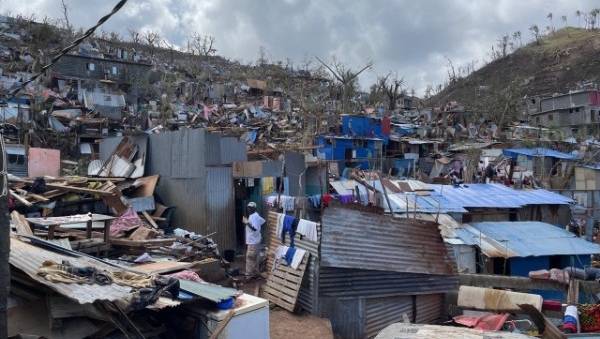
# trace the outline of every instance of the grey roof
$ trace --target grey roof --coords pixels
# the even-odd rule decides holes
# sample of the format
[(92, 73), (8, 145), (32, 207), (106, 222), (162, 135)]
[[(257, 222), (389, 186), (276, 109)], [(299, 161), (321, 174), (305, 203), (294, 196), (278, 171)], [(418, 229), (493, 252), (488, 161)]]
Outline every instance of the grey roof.
[[(385, 188), (395, 213), (410, 213), (414, 212), (431, 213), (467, 213), (466, 208), (521, 208), (528, 205), (542, 205), (546, 204), (559, 205), (573, 204), (574, 200), (566, 196), (543, 189), (524, 189), (516, 190), (501, 184), (468, 184), (455, 187), (451, 185), (431, 184), (424, 184), (420, 187), (415, 185), (414, 180), (406, 181), (415, 191), (417, 186), (420, 192), (407, 192), (395, 193)], [(352, 194), (352, 190), (355, 186), (359, 187), (361, 195), (366, 195), (366, 190), (363, 185), (353, 180), (330, 182), (338, 194)], [(383, 193), (383, 188), (379, 180), (368, 180), (368, 184), (372, 186), (379, 192)], [(385, 210), (390, 211), (385, 200), (382, 206)], [(398, 181), (390, 181), (398, 186)]]
[(463, 229), (454, 229), (454, 234), (466, 244), (479, 246), (483, 253), (489, 257), (519, 257), (565, 255), (581, 255), (600, 254), (600, 245), (589, 242), (562, 228), (551, 224), (534, 221), (524, 221), (520, 222), (482, 222), (465, 224)]

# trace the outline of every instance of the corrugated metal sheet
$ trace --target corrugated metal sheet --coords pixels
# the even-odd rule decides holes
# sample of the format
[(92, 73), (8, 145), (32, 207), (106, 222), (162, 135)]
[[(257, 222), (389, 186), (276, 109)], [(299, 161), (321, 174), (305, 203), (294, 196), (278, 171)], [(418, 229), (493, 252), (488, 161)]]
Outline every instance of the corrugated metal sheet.
[(340, 298), (365, 297), (378, 297), (404, 295), (443, 293), (457, 290), (459, 285), (458, 280), (458, 276), (436, 275), (393, 272), (324, 267), (320, 267), (319, 272), (319, 295)]
[(224, 287), (219, 285), (214, 284), (210, 284), (180, 279), (180, 286), (182, 289), (195, 295), (214, 302), (219, 302), (230, 298), (235, 296), (239, 293), (236, 289)]
[(156, 133), (158, 134), (153, 134), (148, 137), (148, 156), (146, 160), (146, 173), (151, 174), (158, 174), (162, 177), (171, 177), (172, 167), (178, 166), (178, 163), (172, 163), (170, 154), (172, 146), (170, 144), (171, 140), (170, 133)]
[(365, 300), (366, 321), (365, 322), (365, 333), (367, 338), (373, 338), (383, 329), (389, 325), (396, 322), (403, 321), (403, 314), (406, 314), (411, 321), (414, 317), (413, 310), (413, 297), (409, 296), (398, 296), (400, 297), (386, 298), (370, 298)]
[(491, 257), (518, 257), (564, 255), (581, 255), (600, 254), (600, 245), (589, 242), (562, 228), (546, 223), (531, 221), (525, 222), (489, 222), (473, 223), (466, 225), (462, 231), (456, 230), (456, 234), (466, 243), (479, 246), (485, 255)]
[(109, 285), (53, 283), (38, 275), (37, 272), (39, 268), (45, 260), (51, 260), (60, 264), (64, 259), (76, 266), (91, 266), (101, 269), (113, 271), (115, 267), (107, 265), (99, 261), (84, 257), (78, 258), (64, 255), (29, 244), (11, 237), (10, 244), (10, 254), (9, 261), (12, 266), (22, 271), (38, 283), (45, 285), (60, 294), (80, 304), (91, 303), (97, 300), (105, 300), (114, 301), (130, 296), (131, 286), (122, 286), (114, 283)]
[(418, 295), (416, 298), (416, 304), (417, 310), (416, 319), (415, 323), (424, 324), (437, 322), (442, 316), (443, 312), (442, 314), (444, 299), (444, 294), (434, 294), (432, 295)]
[(167, 206), (175, 206), (174, 221), (175, 225), (180, 228), (203, 235), (208, 233), (206, 229), (207, 204), (206, 202), (207, 196), (202, 192), (206, 192), (206, 178), (204, 177), (193, 179), (192, 178), (182, 179), (166, 177), (161, 176), (159, 183), (156, 187), (155, 191)]
[(306, 179), (306, 167), (305, 158), (304, 154), (295, 152), (289, 152), (289, 151), (284, 154), (286, 173), (286, 175), (289, 179), (289, 195), (294, 196), (303, 195)]
[(496, 142), (495, 141), (491, 142), (481, 142), (467, 143), (455, 144), (451, 145), (448, 149), (448, 151), (453, 152), (457, 151), (474, 150), (480, 149), (492, 146), (496, 144), (500, 144), (500, 142)]
[(322, 219), (323, 234), (321, 240), (321, 266), (373, 270), (432, 274), (451, 275), (456, 274), (456, 266), (453, 254), (447, 249), (439, 232), (437, 223), (418, 219), (396, 218), (388, 216), (361, 212), (340, 208), (330, 207), (324, 211)]
[[(236, 137), (224, 136), (220, 139), (221, 145), (221, 162), (218, 164), (230, 164), (234, 162), (241, 162), (248, 161), (247, 152), (247, 147), (245, 142)], [(207, 165), (211, 165), (208, 162), (207, 160)]]
[(456, 187), (449, 185), (443, 185), (433, 184), (432, 186), (436, 193), (430, 194), (433, 198), (440, 201), (444, 204), (446, 202), (465, 208), (520, 208), (526, 205), (533, 205), (556, 204), (560, 205), (571, 204), (573, 200), (562, 195), (543, 189), (526, 189), (516, 190), (501, 184), (469, 184)]
[[(205, 223), (206, 234), (217, 232), (212, 238), (218, 245), (221, 250), (236, 248), (236, 240), (235, 213), (231, 213), (235, 210), (235, 202), (233, 188), (232, 167), (206, 167), (206, 177), (206, 214), (202, 215), (197, 215), (197, 223)], [(186, 211), (187, 214), (193, 211)]]
[(204, 155), (206, 159), (205, 162), (206, 166), (217, 165), (222, 164), (221, 158), (222, 154), (221, 145), (221, 141), (222, 135), (219, 133), (205, 133), (205, 142), (207, 151)]

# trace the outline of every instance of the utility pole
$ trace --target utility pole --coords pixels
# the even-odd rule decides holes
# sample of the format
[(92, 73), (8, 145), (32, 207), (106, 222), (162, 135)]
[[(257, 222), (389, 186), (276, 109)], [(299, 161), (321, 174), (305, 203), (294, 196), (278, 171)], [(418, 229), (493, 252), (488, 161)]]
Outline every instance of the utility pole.
[[(8, 334), (7, 321), (7, 308), (10, 285), (10, 267), (9, 263), (10, 243), (10, 227), (8, 209), (8, 194), (9, 190), (8, 183), (8, 174), (6, 149), (4, 141), (4, 133), (3, 128), (0, 131), (0, 338), (7, 338)], [(0, 98), (0, 107), (6, 107), (7, 103), (6, 98)]]

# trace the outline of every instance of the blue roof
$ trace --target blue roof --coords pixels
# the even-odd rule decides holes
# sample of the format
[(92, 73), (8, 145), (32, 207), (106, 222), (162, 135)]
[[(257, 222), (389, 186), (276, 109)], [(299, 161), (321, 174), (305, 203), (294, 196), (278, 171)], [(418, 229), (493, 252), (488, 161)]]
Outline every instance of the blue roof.
[(524, 189), (516, 190), (501, 184), (496, 184), (492, 183), (488, 184), (479, 183), (477, 184), (468, 184), (457, 187), (450, 185), (432, 184), (431, 186), (437, 194), (432, 193), (431, 196), (439, 200), (443, 200), (463, 208), (521, 208), (527, 205), (558, 204), (558, 205), (571, 204), (574, 200), (566, 196), (543, 189)]
[(534, 221), (526, 221), (522, 222), (481, 222), (468, 224), (459, 232), (453, 233), (467, 244), (479, 246), (488, 257), (519, 257), (565, 255), (583, 255), (600, 254), (600, 245), (587, 241), (560, 227), (546, 223)]
[(568, 160), (575, 160), (576, 156), (571, 154), (565, 153), (550, 149), (538, 147), (539, 148), (527, 148), (505, 149), (503, 151), (503, 155), (515, 158), (519, 155), (525, 155), (531, 157), (540, 157), (542, 156), (547, 157), (551, 157)]

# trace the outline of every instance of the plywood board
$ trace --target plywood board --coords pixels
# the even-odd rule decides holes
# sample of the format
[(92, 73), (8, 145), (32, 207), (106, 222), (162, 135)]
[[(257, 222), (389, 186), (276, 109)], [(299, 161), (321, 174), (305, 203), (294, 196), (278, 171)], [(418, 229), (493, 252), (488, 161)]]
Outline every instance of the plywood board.
[(134, 270), (149, 274), (161, 274), (171, 272), (179, 271), (193, 267), (197, 263), (193, 262), (188, 262), (166, 261), (158, 262), (140, 265), (133, 267)]
[(28, 175), (30, 177), (50, 176), (57, 177), (61, 175), (60, 171), (61, 167), (60, 150), (39, 148), (29, 148)]

